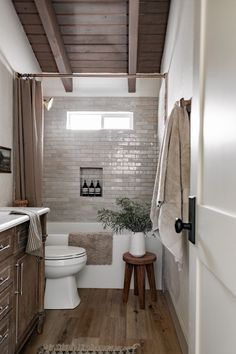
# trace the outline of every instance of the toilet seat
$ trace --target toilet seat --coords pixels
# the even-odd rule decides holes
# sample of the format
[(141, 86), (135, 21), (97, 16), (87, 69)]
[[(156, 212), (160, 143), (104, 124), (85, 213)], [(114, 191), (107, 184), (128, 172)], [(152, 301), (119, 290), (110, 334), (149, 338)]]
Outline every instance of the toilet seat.
[(71, 246), (46, 246), (45, 249), (45, 260), (56, 261), (69, 259), (82, 258), (85, 256), (86, 256), (86, 251), (84, 248)]

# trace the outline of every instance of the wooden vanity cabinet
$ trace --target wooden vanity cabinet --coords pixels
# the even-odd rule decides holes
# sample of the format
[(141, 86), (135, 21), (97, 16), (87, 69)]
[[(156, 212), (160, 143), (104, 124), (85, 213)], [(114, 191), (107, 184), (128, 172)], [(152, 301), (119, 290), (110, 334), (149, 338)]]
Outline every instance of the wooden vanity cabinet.
[[(25, 253), (25, 249), (28, 235), (29, 222), (25, 222), (15, 227), (0, 233), (0, 354), (12, 354), (19, 353), (26, 341), (36, 328), (39, 333), (41, 332), (44, 318), (44, 290), (45, 282), (44, 261)], [(46, 239), (46, 214), (41, 216), (41, 222), (43, 233), (43, 238), (44, 244)]]
[(27, 337), (27, 333), (29, 333), (34, 326), (38, 319), (38, 278), (38, 265), (37, 258), (33, 256), (26, 254), (20, 254), (16, 259), (16, 265), (15, 263), (16, 271), (15, 297), (16, 323), (15, 321), (16, 329), (15, 333), (16, 337), (16, 347), (20, 346), (23, 338)]
[(15, 328), (14, 315), (14, 228), (13, 228), (0, 233), (0, 354), (10, 354), (14, 353), (14, 332)]

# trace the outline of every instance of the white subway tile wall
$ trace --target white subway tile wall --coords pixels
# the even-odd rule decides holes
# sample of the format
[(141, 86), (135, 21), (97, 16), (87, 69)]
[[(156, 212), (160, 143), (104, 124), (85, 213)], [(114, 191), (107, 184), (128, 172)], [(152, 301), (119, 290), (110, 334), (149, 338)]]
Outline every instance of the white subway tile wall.
[[(97, 210), (104, 207), (112, 208), (117, 197), (128, 197), (151, 202), (158, 157), (157, 130), (157, 114), (158, 98), (109, 98), (67, 98), (63, 97), (54, 99), (53, 107), (49, 112), (45, 111), (44, 177), (43, 182), (44, 205), (50, 206), (49, 220), (54, 221), (97, 222)], [(100, 111), (134, 111), (134, 130), (130, 131), (123, 130), (75, 131), (66, 129), (67, 110)], [(80, 197), (80, 167), (98, 167), (103, 168), (103, 198)]]

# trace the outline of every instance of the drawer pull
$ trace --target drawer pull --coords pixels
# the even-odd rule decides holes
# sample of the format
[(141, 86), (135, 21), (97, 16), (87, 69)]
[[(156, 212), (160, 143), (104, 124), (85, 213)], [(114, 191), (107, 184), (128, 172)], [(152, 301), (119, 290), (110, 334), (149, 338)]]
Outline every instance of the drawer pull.
[(4, 279), (4, 277), (0, 277), (0, 287), (2, 285), (9, 280), (9, 276), (5, 277)]
[(10, 244), (9, 244), (5, 246), (1, 244), (0, 247), (0, 252), (1, 252), (9, 248), (10, 248)]
[[(17, 271), (16, 285), (17, 291), (16, 289), (15, 294), (20, 294), (22, 297), (23, 293), (23, 282), (24, 268), (24, 264), (23, 262), (19, 264), (18, 263), (15, 265), (17, 269)], [(19, 277), (20, 279), (20, 286), (19, 285)], [(19, 275), (20, 272), (20, 277)], [(19, 286), (20, 288), (19, 290)]]
[(8, 336), (9, 334), (9, 330), (7, 329), (5, 333), (2, 335), (0, 335), (0, 346)]
[(0, 317), (7, 309), (8, 311), (9, 306), (10, 305), (6, 305), (3, 307), (4, 306), (0, 306)]
[(24, 268), (24, 263), (23, 262), (20, 264), (21, 276), (20, 290), (20, 294), (22, 297), (23, 293), (23, 282)]
[(19, 266), (18, 262), (15, 266), (17, 270), (16, 277), (16, 287), (17, 291), (16, 289), (15, 294), (19, 294), (20, 293), (19, 290)]

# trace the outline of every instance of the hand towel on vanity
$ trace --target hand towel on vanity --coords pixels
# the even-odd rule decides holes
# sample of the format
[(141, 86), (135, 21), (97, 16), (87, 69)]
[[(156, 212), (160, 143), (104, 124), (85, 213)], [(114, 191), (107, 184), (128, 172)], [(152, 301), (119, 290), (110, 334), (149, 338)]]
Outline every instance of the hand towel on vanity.
[(26, 249), (26, 253), (36, 256), (41, 257), (43, 257), (43, 249), (42, 236), (42, 232), (40, 220), (38, 213), (28, 209), (28, 208), (15, 208), (10, 209), (10, 214), (20, 214), (29, 216), (29, 228), (27, 244)]
[(190, 167), (190, 150), (189, 127), (189, 119), (187, 111), (185, 107), (179, 107), (176, 103), (166, 123), (165, 130), (160, 152), (152, 201), (151, 214), (150, 216), (153, 224), (153, 231), (158, 231), (161, 240), (163, 244), (174, 256), (176, 261), (181, 267), (183, 255), (183, 239), (182, 234), (177, 234), (174, 227), (175, 219), (180, 218), (186, 222), (188, 217), (188, 201), (189, 189)]

